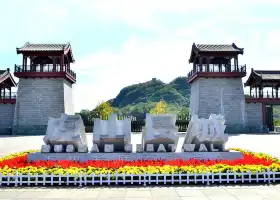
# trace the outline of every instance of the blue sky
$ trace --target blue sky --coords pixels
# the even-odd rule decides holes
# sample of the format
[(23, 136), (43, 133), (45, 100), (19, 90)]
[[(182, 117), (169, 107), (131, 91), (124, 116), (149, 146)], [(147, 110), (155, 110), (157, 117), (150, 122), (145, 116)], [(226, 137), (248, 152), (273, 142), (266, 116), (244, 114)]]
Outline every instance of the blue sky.
[(192, 43), (213, 44), (230, 44), (234, 42), (246, 52), (240, 58), (239, 64), (247, 64), (249, 73), (250, 68), (280, 70), (280, 0), (214, 0), (210, 1), (204, 0), (189, 1), (185, 0), (97, 0), (23, 0), (6, 0), (1, 2), (0, 23), (1, 27), (0, 36), (0, 46), (1, 68), (13, 68), (14, 64), (21, 64), (21, 55), (16, 55), (16, 47), (20, 47), (27, 41), (37, 43), (71, 43), (76, 62), (72, 67), (77, 74), (77, 82), (74, 86), (73, 94), (75, 111), (85, 108), (92, 109), (98, 102), (115, 97), (123, 87), (132, 84), (147, 81), (155, 77), (168, 82), (179, 76), (186, 76), (191, 67), (188, 62)]

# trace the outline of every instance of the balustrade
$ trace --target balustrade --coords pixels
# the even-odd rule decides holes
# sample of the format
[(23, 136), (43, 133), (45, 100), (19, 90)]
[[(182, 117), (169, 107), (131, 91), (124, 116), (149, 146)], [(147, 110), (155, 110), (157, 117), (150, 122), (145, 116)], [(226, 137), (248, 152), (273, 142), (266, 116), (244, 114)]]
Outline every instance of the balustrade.
[(189, 78), (196, 73), (201, 72), (215, 73), (220, 72), (227, 72), (225, 73), (234, 72), (241, 72), (246, 73), (246, 65), (237, 65), (239, 66), (234, 65), (230, 66), (231, 65), (219, 65), (209, 64), (209, 66), (205, 65), (200, 65), (202, 66), (196, 65), (195, 68), (188, 73), (188, 78)]
[(61, 72), (65, 72), (75, 79), (76, 79), (76, 73), (73, 72), (69, 67), (70, 66), (64, 65), (62, 66), (58, 64), (55, 65), (51, 64), (47, 64), (43, 65), (28, 65), (24, 67), (20, 65), (15, 65), (14, 73), (19, 72), (23, 73), (28, 72), (39, 72), (48, 73)]

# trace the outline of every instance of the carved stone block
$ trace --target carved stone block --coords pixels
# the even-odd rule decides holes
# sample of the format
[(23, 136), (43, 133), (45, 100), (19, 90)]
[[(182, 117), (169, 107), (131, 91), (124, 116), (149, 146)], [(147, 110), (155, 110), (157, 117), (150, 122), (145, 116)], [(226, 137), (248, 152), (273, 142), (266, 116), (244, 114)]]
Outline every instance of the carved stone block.
[(125, 152), (130, 153), (132, 153), (133, 148), (132, 144), (126, 144), (125, 147)]
[(50, 117), (48, 121), (48, 124), (46, 134), (43, 139), (45, 143), (45, 144), (54, 146), (55, 145), (63, 145), (65, 146), (70, 144), (74, 145), (75, 149), (78, 149), (78, 145), (83, 144), (83, 145), (87, 145), (87, 140), (85, 131), (85, 127), (82, 119), (80, 115), (72, 115), (62, 114), (60, 118), (54, 118)]
[(160, 144), (163, 144), (166, 151), (168, 148), (168, 144), (174, 144), (176, 147), (179, 139), (178, 132), (178, 128), (175, 123), (176, 123), (176, 115), (170, 114), (146, 114), (146, 124), (142, 131), (142, 139), (144, 148), (147, 152), (147, 145), (149, 144), (153, 144), (154, 146), (154, 152), (158, 149)]
[(74, 145), (71, 144), (66, 146), (66, 151), (67, 153), (71, 153), (75, 152), (75, 148)]
[(131, 142), (131, 120), (130, 118), (126, 118), (123, 120), (119, 120), (117, 116), (118, 115), (114, 113), (112, 114), (111, 114), (108, 120), (95, 119), (94, 121), (93, 134), (93, 144), (97, 144), (98, 147), (100, 152), (105, 152), (105, 144), (113, 144), (114, 146), (114, 151), (123, 152), (125, 151), (125, 145), (130, 144)]
[(78, 152), (81, 153), (88, 153), (88, 146), (84, 144), (80, 144), (78, 147)]
[[(225, 122), (224, 116), (221, 115), (211, 114), (209, 118), (210, 119), (201, 118), (200, 120), (197, 115), (193, 115), (189, 123), (184, 142), (183, 144), (196, 144), (195, 151), (223, 151), (222, 146), (224, 144), (228, 141), (228, 135), (224, 133), (226, 127)], [(212, 146), (210, 145), (213, 144)]]
[(154, 145), (152, 144), (147, 144), (146, 151), (147, 152), (154, 152)]
[(219, 151), (219, 149), (215, 149), (214, 146), (213, 142), (211, 145), (210, 143), (210, 150), (211, 152), (215, 152)]
[(193, 152), (195, 148), (195, 144), (184, 144), (183, 147), (183, 151), (186, 152)]
[(54, 145), (54, 152), (57, 153), (62, 153), (64, 149), (63, 145)]
[(160, 144), (157, 150), (157, 152), (166, 152), (166, 150), (163, 144)]
[(136, 153), (142, 153), (144, 151), (143, 146), (142, 144), (136, 144)]
[(175, 144), (168, 144), (168, 151), (171, 152), (175, 152), (176, 151), (176, 147)]
[(104, 152), (109, 153), (115, 152), (114, 151), (114, 145), (112, 144), (105, 144), (104, 148)]
[(208, 151), (205, 145), (206, 144), (200, 144), (199, 151), (200, 152), (207, 152)]
[(98, 148), (97, 144), (93, 144), (91, 151), (91, 153), (98, 153), (99, 152), (99, 148)]
[(52, 150), (51, 145), (42, 145), (41, 149), (41, 153), (51, 153)]

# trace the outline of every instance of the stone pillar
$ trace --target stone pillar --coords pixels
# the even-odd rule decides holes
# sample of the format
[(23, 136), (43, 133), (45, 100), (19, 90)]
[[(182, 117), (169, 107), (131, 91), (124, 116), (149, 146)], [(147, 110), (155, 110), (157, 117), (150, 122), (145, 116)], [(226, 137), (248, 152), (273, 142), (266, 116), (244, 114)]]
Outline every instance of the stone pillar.
[(278, 92), (279, 88), (278, 87), (274, 88), (276, 89), (276, 98), (278, 98)]
[(201, 57), (199, 57), (199, 70), (201, 73), (202, 69), (202, 62), (203, 58)]
[(60, 71), (63, 71), (64, 63), (64, 55), (61, 55), (60, 58)]
[(250, 98), (251, 96), (251, 91), (252, 89), (250, 84), (250, 86)]
[(9, 94), (10, 100), (12, 96), (11, 93), (11, 86), (9, 89)]
[(25, 56), (23, 56), (22, 69), (22, 71), (26, 71), (27, 69), (27, 57)]
[(208, 57), (206, 57), (207, 61), (207, 65), (206, 70), (208, 73), (210, 70), (209, 66), (210, 62), (210, 58)]
[(40, 72), (43, 72), (43, 63), (40, 63)]
[(239, 72), (240, 70), (238, 64), (238, 56), (235, 56), (234, 58), (234, 62), (235, 70)]
[(222, 68), (222, 61), (220, 61), (218, 65), (219, 71), (219, 72), (223, 71), (221, 70)]
[(271, 98), (269, 96), (268, 90), (267, 93), (267, 98)]
[(33, 63), (32, 59), (34, 58), (30, 56), (30, 71), (34, 71)]
[(262, 91), (262, 86), (259, 86), (259, 92), (258, 90), (259, 94), (259, 98), (262, 98), (261, 89)]
[(193, 65), (193, 72), (196, 72), (197, 71), (196, 66), (197, 62), (196, 64), (197, 59), (196, 55), (194, 58)]
[(255, 96), (257, 99), (257, 86), (255, 86)]
[(27, 70), (27, 57), (25, 57), (25, 70)]
[(5, 95), (6, 89), (4, 85), (3, 91), (4, 89), (3, 94), (3, 98), (5, 98), (6, 94)]
[[(55, 62), (56, 57), (52, 57), (52, 62), (53, 68), (52, 66), (52, 70), (53, 72), (55, 68), (56, 60)], [(48, 72), (50, 69), (49, 70), (50, 66), (49, 68), (50, 65), (48, 65)]]
[(196, 68), (195, 65), (196, 65), (194, 61), (193, 64), (193, 72), (197, 71), (194, 69)]
[(22, 70), (26, 69), (25, 68), (25, 56), (23, 56), (22, 65)]

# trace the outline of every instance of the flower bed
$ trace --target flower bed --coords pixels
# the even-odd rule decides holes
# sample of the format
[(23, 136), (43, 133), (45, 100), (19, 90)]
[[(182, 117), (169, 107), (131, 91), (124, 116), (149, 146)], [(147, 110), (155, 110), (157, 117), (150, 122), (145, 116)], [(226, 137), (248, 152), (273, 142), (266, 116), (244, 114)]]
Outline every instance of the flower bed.
[(69, 174), (92, 174), (90, 173), (99, 174), (112, 174), (116, 173), (137, 174), (149, 173), (154, 174), (158, 173), (162, 174), (179, 173), (198, 173), (198, 174), (210, 172), (245, 172), (268, 171), (266, 170), (280, 172), (280, 160), (269, 155), (261, 153), (256, 153), (239, 149), (232, 149), (242, 152), (244, 157), (233, 161), (229, 160), (210, 160), (204, 161), (192, 159), (190, 160), (173, 160), (165, 161), (161, 160), (143, 161), (140, 160), (136, 161), (125, 161), (121, 160), (107, 161), (98, 160), (85, 162), (69, 161), (43, 161), (27, 162), (27, 154), (35, 151), (30, 151), (13, 154), (4, 157), (0, 159), (0, 173), (3, 175), (19, 173), (26, 174)]
[(193, 181), (195, 183), (199, 182), (206, 183), (222, 182), (239, 181), (243, 182), (250, 181), (276, 181), (280, 180), (280, 160), (269, 155), (261, 153), (256, 153), (239, 149), (232, 149), (242, 152), (244, 157), (233, 161), (227, 160), (207, 160), (203, 161), (194, 159), (188, 160), (171, 160), (167, 161), (159, 160), (145, 161), (141, 160), (135, 161), (125, 161), (121, 160), (107, 161), (98, 160), (85, 162), (69, 161), (43, 161), (27, 162), (27, 154), (31, 151), (14, 154), (4, 157), (0, 159), (0, 185), (4, 183), (8, 184), (12, 183), (16, 184), (45, 183), (57, 184), (70, 183), (75, 183), (86, 184), (90, 182), (93, 184), (98, 183), (102, 184), (105, 180), (109, 184), (111, 180), (118, 184), (118, 181), (129, 181), (132, 185), (135, 181), (138, 183), (161, 183), (176, 182), (181, 183), (185, 181), (188, 183)]

